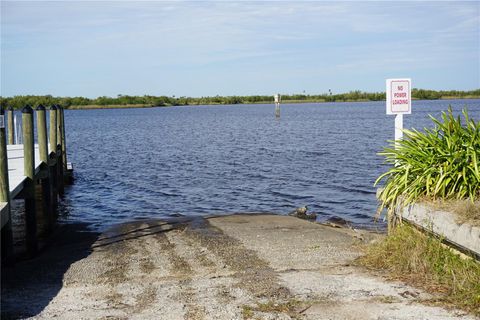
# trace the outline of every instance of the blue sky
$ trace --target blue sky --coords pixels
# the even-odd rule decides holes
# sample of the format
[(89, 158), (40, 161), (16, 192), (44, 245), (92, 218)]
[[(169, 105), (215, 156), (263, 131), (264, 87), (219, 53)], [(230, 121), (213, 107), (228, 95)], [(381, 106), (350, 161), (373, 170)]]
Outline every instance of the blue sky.
[(1, 95), (8, 96), (23, 94), (51, 94), (57, 96), (114, 96), (118, 94), (186, 96), (237, 95), (284, 93), (304, 93), (344, 92), (357, 89), (365, 91), (385, 91), (385, 78), (398, 77), (412, 77), (413, 87), (433, 89), (453, 89), (468, 90), (480, 87), (480, 2), (446, 2), (356, 1), (352, 2), (296, 1), (201, 1), (194, 2), (166, 1), (7, 1), (1, 0)]

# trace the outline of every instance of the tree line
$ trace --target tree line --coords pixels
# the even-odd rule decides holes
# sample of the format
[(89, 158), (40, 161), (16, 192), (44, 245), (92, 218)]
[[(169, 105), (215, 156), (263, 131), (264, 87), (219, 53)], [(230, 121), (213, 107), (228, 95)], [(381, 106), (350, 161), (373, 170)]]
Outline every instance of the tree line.
[[(68, 109), (70, 107), (93, 106), (149, 106), (154, 107), (159, 106), (198, 105), (229, 104), (238, 104), (273, 103), (273, 95), (228, 96), (190, 97), (176, 97), (144, 95), (142, 96), (118, 95), (117, 97), (111, 97), (103, 96), (95, 98), (77, 97), (55, 97), (51, 95), (20, 95), (11, 97), (0, 97), (0, 105), (4, 108), (12, 107), (15, 109), (20, 109), (27, 105), (34, 107), (41, 105), (48, 106), (56, 104)], [(346, 93), (332, 94), (333, 93), (316, 94), (286, 94), (281, 96), (282, 102), (335, 102), (358, 101), (381, 101), (386, 99), (385, 92), (370, 93), (357, 90)], [(428, 100), (446, 98), (480, 98), (480, 89), (468, 91), (449, 90), (445, 91), (438, 91), (413, 88), (412, 91), (412, 97), (416, 99), (426, 99)]]

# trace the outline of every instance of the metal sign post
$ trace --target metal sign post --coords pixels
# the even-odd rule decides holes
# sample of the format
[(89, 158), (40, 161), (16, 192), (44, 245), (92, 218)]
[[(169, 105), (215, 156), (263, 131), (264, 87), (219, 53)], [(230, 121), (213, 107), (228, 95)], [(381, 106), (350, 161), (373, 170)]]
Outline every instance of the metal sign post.
[(395, 135), (394, 137), (395, 141), (401, 140), (403, 137), (403, 114), (396, 114), (395, 119)]
[(401, 140), (403, 137), (403, 114), (411, 114), (411, 79), (386, 79), (386, 112), (388, 116), (392, 114), (396, 115), (395, 122), (395, 141)]

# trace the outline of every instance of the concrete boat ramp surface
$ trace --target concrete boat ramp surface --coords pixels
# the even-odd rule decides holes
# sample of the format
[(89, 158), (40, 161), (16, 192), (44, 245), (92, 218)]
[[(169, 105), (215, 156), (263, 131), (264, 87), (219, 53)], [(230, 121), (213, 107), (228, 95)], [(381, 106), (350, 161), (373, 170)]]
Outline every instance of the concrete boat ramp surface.
[(428, 319), (474, 319), (473, 316), (427, 304), (432, 297), (422, 291), (397, 282), (388, 281), (380, 274), (374, 274), (351, 263), (360, 255), (359, 245), (379, 236), (368, 232), (329, 227), (287, 216), (267, 215), (232, 215), (208, 218), (179, 219), (174, 221), (140, 221), (119, 225), (102, 234), (90, 233), (80, 225), (65, 225), (58, 229), (50, 245), (36, 259), (17, 263), (15, 267), (2, 270), (2, 319), (17, 318), (48, 319)]

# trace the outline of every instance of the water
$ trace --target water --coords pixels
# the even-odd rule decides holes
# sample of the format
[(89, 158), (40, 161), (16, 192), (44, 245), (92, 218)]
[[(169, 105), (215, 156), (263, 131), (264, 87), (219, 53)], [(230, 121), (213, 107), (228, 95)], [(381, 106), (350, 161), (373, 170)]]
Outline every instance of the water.
[[(115, 110), (72, 110), (65, 113), (69, 161), (74, 163), (76, 182), (66, 192), (64, 220), (92, 223), (92, 227), (100, 230), (114, 223), (147, 218), (163, 218), (175, 215), (205, 215), (238, 212), (273, 212), (285, 214), (299, 206), (308, 205), (310, 211), (318, 213), (318, 220), (340, 217), (362, 227), (374, 227), (373, 217), (377, 206), (373, 184), (377, 176), (387, 169), (381, 157), (377, 155), (394, 135), (394, 116), (386, 116), (384, 102), (367, 102), (363, 103), (338, 103), (281, 105), (281, 120), (274, 119), (274, 105), (205, 106)], [(467, 103), (471, 117), (480, 120), (480, 100), (455, 100), (451, 101), (414, 101), (412, 115), (404, 116), (404, 127), (420, 129), (431, 124), (428, 114), (437, 116), (451, 104), (457, 114)]]

